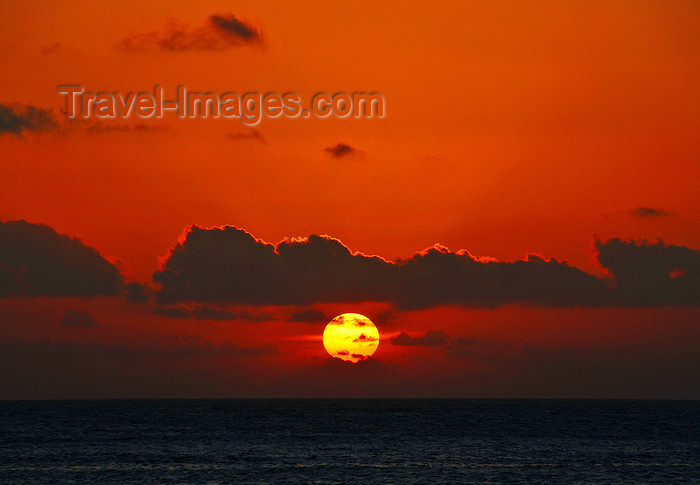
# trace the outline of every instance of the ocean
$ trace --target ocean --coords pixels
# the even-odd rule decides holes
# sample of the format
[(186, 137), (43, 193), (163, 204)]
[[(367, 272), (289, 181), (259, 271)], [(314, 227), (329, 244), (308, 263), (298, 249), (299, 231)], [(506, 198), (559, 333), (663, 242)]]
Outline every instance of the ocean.
[(637, 483), (700, 483), (700, 401), (381, 399), (254, 399), (246, 400), (152, 400), (0, 401), (0, 483), (220, 483), (243, 484), (344, 484)]

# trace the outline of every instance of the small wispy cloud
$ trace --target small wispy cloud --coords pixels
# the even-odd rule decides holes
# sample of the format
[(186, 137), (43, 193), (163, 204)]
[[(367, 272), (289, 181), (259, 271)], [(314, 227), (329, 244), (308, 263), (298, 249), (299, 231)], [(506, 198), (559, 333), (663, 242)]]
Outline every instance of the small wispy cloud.
[(323, 151), (335, 158), (343, 158), (353, 156), (359, 156), (364, 153), (355, 148), (345, 143), (339, 142), (334, 145), (324, 148)]
[(172, 51), (217, 51), (244, 45), (263, 45), (263, 32), (246, 21), (239, 18), (230, 12), (229, 14), (214, 14), (208, 17), (204, 25), (190, 29), (185, 23), (177, 21), (169, 21), (162, 31), (154, 31), (143, 33), (133, 33), (124, 37), (114, 46), (118, 49), (129, 52), (133, 52), (153, 50)]
[(44, 109), (29, 105), (15, 104), (11, 105), (5, 104), (0, 104), (0, 134), (7, 133), (13, 134), (19, 136), (26, 132), (45, 132), (58, 130), (59, 126), (55, 119), (50, 109)]
[(252, 141), (256, 141), (262, 144), (266, 144), (265, 139), (261, 132), (253, 128), (251, 128), (246, 131), (241, 131), (230, 133), (226, 135), (230, 140), (245, 141), (247, 140)]
[(668, 217), (673, 215), (675, 213), (659, 208), (654, 208), (646, 206), (642, 206), (637, 208), (630, 211), (631, 215), (638, 218), (647, 218)]

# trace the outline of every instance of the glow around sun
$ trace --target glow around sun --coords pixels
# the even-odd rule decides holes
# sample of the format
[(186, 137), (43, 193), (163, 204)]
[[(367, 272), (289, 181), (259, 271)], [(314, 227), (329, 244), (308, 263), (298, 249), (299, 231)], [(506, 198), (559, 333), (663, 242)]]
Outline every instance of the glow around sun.
[(374, 354), (378, 346), (379, 336), (378, 329), (370, 319), (363, 315), (354, 313), (346, 313), (337, 316), (326, 325), (323, 335), (323, 343), (326, 350), (331, 356), (355, 363), (365, 359)]

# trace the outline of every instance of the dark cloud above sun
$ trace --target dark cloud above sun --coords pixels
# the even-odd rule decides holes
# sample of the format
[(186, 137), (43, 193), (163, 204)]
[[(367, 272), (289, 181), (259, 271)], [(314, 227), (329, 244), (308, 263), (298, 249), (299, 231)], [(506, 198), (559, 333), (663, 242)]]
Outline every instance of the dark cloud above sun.
[(595, 248), (600, 264), (610, 272), (610, 278), (597, 277), (560, 261), (531, 254), (525, 260), (502, 262), (476, 258), (464, 250), (455, 252), (438, 245), (416, 253), (409, 259), (393, 261), (352, 251), (339, 240), (328, 236), (286, 239), (276, 245), (265, 242), (234, 226), (210, 228), (190, 226), (164, 261), (162, 269), (154, 274), (154, 280), (162, 286), (157, 298), (162, 302), (203, 301), (282, 305), (361, 301), (389, 302), (403, 309), (427, 308), (443, 305), (458, 305), (466, 307), (492, 307), (510, 303), (519, 303), (553, 307), (584, 306), (621, 306), (700, 305), (698, 290), (700, 253), (688, 248), (614, 239), (604, 242), (596, 239)]
[[(157, 301), (171, 305), (179, 302), (262, 305), (291, 305), (367, 301), (386, 302), (404, 310), (449, 305), (468, 307), (493, 307), (514, 302), (549, 307), (587, 306), (627, 306), (700, 305), (700, 252), (686, 247), (622, 239), (595, 240), (593, 249), (599, 263), (608, 273), (608, 277), (594, 276), (557, 260), (529, 254), (525, 260), (504, 262), (475, 258), (465, 250), (454, 252), (438, 244), (406, 259), (393, 261), (352, 251), (339, 240), (326, 235), (286, 239), (274, 246), (234, 226), (206, 228), (194, 225), (187, 228), (180, 241), (163, 260), (162, 269), (153, 274)], [(125, 284), (119, 268), (79, 240), (59, 234), (48, 226), (15, 221), (0, 224), (0, 296), (80, 296), (125, 294), (131, 302), (147, 301), (152, 290), (140, 283)], [(273, 317), (264, 313), (246, 313), (202, 305), (158, 307), (155, 313), (170, 318), (181, 318), (264, 321)], [(324, 321), (325, 315), (317, 309), (308, 308), (291, 314), (289, 321)]]
[(255, 238), (249, 233), (233, 226), (209, 229), (191, 225), (187, 230), (183, 240), (174, 247), (164, 262), (162, 270), (154, 274), (154, 281), (162, 286), (157, 298), (164, 302), (191, 300), (230, 302), (254, 304), (309, 304), (317, 302), (376, 300), (385, 292), (384, 286), (392, 268), (382, 258), (353, 253), (338, 240), (327, 236), (313, 236), (297, 239), (288, 239), (274, 245)]

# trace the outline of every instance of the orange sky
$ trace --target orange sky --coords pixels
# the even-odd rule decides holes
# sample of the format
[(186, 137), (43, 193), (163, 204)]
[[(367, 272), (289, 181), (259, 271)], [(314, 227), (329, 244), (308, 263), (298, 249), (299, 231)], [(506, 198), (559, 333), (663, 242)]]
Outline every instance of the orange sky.
[[(78, 238), (110, 258), (117, 258), (127, 279), (154, 284), (150, 276), (189, 223), (204, 226), (235, 225), (273, 244), (286, 237), (330, 234), (354, 250), (395, 260), (436, 244), (513, 262), (532, 252), (564, 261), (589, 273), (600, 274), (591, 253), (593, 237), (656, 240), (691, 248), (700, 248), (699, 180), (700, 130), (700, 5), (696, 2), (404, 2), (222, 2), (5, 2), (0, 39), (0, 104), (20, 103), (53, 110), (62, 127), (57, 133), (0, 134), (0, 221), (23, 219)], [(386, 338), (404, 331), (416, 336), (432, 329), (485, 342), (478, 355), (519, 355), (524, 344), (535, 344), (554, 352), (574, 346), (593, 354), (615, 355), (619, 344), (634, 362), (676, 354), (697, 356), (697, 347), (686, 349), (683, 342), (697, 337), (697, 307), (653, 310), (621, 308), (543, 309), (508, 306), (495, 310), (435, 308), (403, 313), (395, 321), (383, 317), (390, 304), (318, 305), (329, 318), (346, 311), (366, 311)], [(155, 302), (138, 305), (107, 297), (96, 298), (0, 299), (0, 337), (34, 341), (122, 344), (131, 347), (179, 336), (214, 342), (233, 340), (246, 347), (273, 341), (281, 354), (240, 359), (231, 369), (283, 379), (282, 369), (299, 368), (298, 374), (326, 357), (319, 341), (323, 326), (285, 321), (299, 307), (263, 307), (277, 315), (271, 322), (174, 320), (152, 314)], [(155, 130), (89, 133), (86, 122), (69, 124), (59, 113), (64, 104), (56, 86), (79, 83), (89, 91), (150, 91), (158, 83), (172, 94), (180, 84), (192, 91), (297, 92), (307, 101), (318, 91), (378, 91), (386, 98), (384, 119), (265, 119), (257, 128), (266, 142), (226, 137), (247, 129), (237, 120), (182, 120), (172, 117), (144, 122)], [(491, 364), (497, 357), (451, 362), (445, 348), (400, 348), (383, 340), (374, 357), (390, 369), (385, 393), (412, 394), (406, 382), (430, 375), (434, 365), (464, 377), (474, 395), (528, 394), (500, 374), (513, 376), (512, 363)], [(163, 31), (170, 20), (200, 28), (212, 14), (234, 14), (262, 32), (264, 43), (213, 50), (127, 52), (116, 47), (128, 35)], [(237, 394), (230, 372), (201, 362), (192, 379), (216, 383), (199, 391), (209, 396), (222, 384), (222, 395)], [(64, 328), (57, 323), (66, 309), (89, 309), (101, 323), (94, 329)], [(276, 381), (264, 389), (241, 383), (238, 394), (289, 393), (287, 385)], [(323, 149), (343, 141), (361, 153), (336, 159)], [(197, 395), (197, 386), (172, 384), (172, 394)], [(553, 395), (568, 395), (572, 390), (550, 375)], [(630, 395), (674, 394), (673, 389), (627, 390)], [(643, 218), (633, 211), (641, 207), (655, 208), (661, 215)], [(602, 384), (582, 387), (600, 395), (615, 394)], [(436, 395), (460, 393), (437, 384), (426, 392)], [(171, 377), (181, 372), (166, 365), (156, 370)], [(427, 356), (433, 365), (417, 365)], [(113, 387), (128, 393), (128, 384)], [(532, 393), (548, 394), (546, 386)]]

